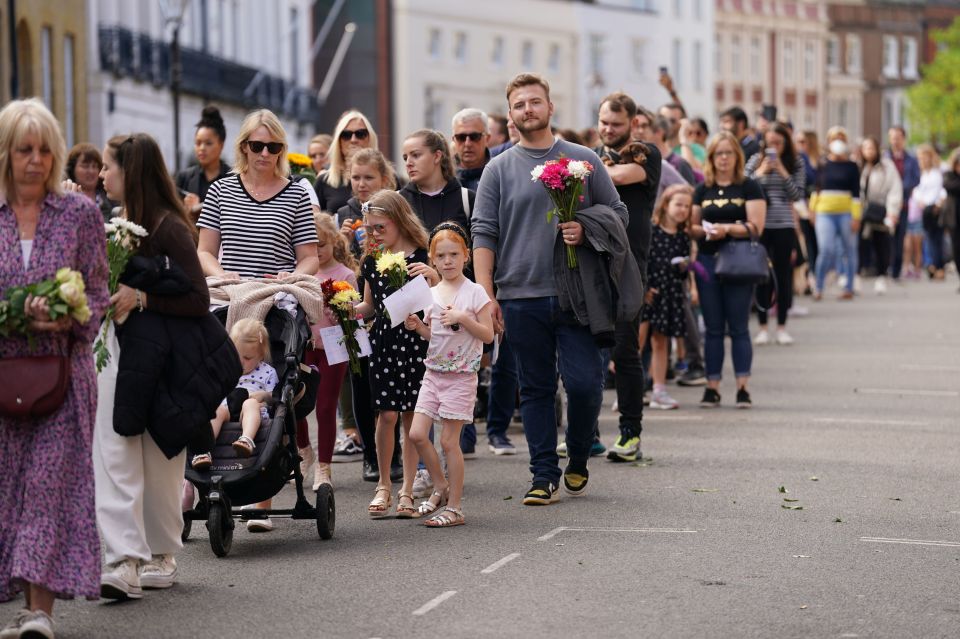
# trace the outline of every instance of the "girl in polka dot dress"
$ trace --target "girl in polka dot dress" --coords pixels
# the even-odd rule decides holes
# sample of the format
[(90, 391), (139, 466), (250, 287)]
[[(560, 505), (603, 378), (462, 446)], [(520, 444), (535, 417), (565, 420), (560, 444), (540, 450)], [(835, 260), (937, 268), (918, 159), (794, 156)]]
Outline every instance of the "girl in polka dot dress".
[[(357, 312), (365, 317), (375, 316), (371, 337), (372, 353), (369, 364), (369, 378), (374, 409), (378, 411), (376, 427), (376, 446), (380, 477), (373, 499), (368, 508), (369, 516), (378, 519), (388, 516), (392, 501), (390, 470), (394, 449), (394, 429), (399, 416), (404, 430), (404, 440), (409, 442), (409, 433), (425, 368), (424, 364), (428, 343), (399, 325), (393, 328), (382, 301), (396, 291), (386, 276), (378, 273), (372, 247), (376, 244), (386, 251), (403, 253), (406, 257), (408, 276), (412, 278), (422, 274), (431, 286), (440, 281), (437, 272), (427, 265), (428, 233), (407, 202), (393, 190), (382, 190), (375, 194), (363, 207), (368, 244), (361, 266), (361, 278), (364, 282), (363, 301), (357, 305)], [(398, 495), (397, 518), (411, 518), (417, 514), (413, 501), (412, 486), (418, 460), (416, 447), (405, 445), (402, 450), (403, 468), (403, 483)]]

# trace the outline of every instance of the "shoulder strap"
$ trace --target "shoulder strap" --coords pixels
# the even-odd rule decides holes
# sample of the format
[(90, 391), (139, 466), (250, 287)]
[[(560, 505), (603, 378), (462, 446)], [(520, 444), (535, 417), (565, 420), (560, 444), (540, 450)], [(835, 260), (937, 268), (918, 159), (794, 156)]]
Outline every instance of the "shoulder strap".
[(461, 195), (462, 199), (463, 209), (465, 213), (467, 221), (469, 222), (471, 218), (471, 209), (469, 201), (469, 193), (467, 188), (461, 186)]

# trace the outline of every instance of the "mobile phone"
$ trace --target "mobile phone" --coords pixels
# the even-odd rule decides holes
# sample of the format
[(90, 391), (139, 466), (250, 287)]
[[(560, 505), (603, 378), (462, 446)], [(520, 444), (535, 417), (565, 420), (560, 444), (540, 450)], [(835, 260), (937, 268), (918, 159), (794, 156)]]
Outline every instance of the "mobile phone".
[(776, 105), (763, 105), (761, 114), (763, 118), (769, 122), (773, 122), (777, 120), (777, 115), (778, 111)]
[(765, 148), (766, 157), (772, 161), (777, 159), (778, 155), (777, 150), (771, 147)]
[(663, 75), (667, 75), (668, 73), (668, 67), (664, 66), (660, 66), (659, 68), (659, 72), (661, 76)]

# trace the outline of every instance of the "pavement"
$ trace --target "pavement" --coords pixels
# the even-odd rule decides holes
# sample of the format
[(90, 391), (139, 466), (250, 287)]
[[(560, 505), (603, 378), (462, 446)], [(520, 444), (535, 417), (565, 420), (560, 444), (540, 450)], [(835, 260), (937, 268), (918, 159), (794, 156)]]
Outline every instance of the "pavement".
[[(448, 530), (429, 530), (415, 520), (368, 520), (365, 508), (374, 486), (360, 481), (360, 464), (334, 465), (338, 525), (333, 539), (321, 542), (311, 521), (278, 520), (274, 532), (255, 535), (238, 528), (229, 557), (215, 559), (200, 523), (179, 556), (179, 582), (169, 591), (149, 591), (143, 600), (125, 603), (66, 602), (57, 604), (58, 638), (290, 637), (806, 637), (955, 637), (960, 635), (960, 503), (957, 429), (960, 412), (960, 299), (954, 274), (945, 282), (908, 282), (877, 298), (869, 285), (856, 301), (797, 299), (811, 314), (789, 321), (796, 345), (755, 347), (752, 410), (735, 410), (732, 375), (728, 361), (721, 409), (697, 408), (702, 389), (670, 388), (681, 409), (646, 413), (643, 441), (644, 462), (621, 464), (592, 460), (589, 495), (534, 509), (520, 504), (530, 478), (521, 431), (510, 431), (521, 455), (496, 457), (485, 451), (467, 464), (465, 510), (468, 525)], [(617, 433), (608, 390), (600, 430), (608, 446)], [(13, 617), (17, 604), (0, 604), (0, 620)], [(289, 487), (277, 501), (291, 504)]]

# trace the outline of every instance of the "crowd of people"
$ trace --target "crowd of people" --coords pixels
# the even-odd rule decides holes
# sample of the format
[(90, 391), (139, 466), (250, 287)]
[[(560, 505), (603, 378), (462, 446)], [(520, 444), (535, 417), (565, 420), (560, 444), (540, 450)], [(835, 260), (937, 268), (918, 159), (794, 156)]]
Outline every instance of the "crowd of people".
[[(195, 128), (195, 165), (171, 177), (155, 140), (140, 132), (66, 150), (58, 122), (39, 100), (12, 101), (0, 113), (0, 289), (31, 284), (68, 265), (82, 274), (91, 315), (88, 322), (54, 316), (41, 297), (24, 300), (30, 333), (0, 336), (0, 357), (67, 356), (70, 361), (69, 391), (58, 411), (28, 420), (0, 413), (0, 602), (24, 594), (25, 604), (0, 637), (53, 637), (52, 605), (57, 597), (132, 599), (176, 581), (183, 513), (195, 500), (183, 468), (209, 469), (215, 442), (225, 421), (240, 421), (243, 431), (230, 445), (241, 457), (256, 454), (256, 434), (278, 378), (269, 361), (269, 338), (261, 321), (241, 318), (228, 333), (210, 314), (213, 283), (254, 279), (344, 281), (360, 293), (355, 311), (369, 329), (372, 352), (356, 369), (328, 362), (319, 332), (335, 323), (327, 311), (316, 317), (304, 362), (319, 373), (315, 434), (304, 419), (296, 425), (302, 470), (315, 488), (332, 483), (333, 462), (362, 461), (362, 479), (376, 483), (368, 517), (420, 518), (437, 528), (464, 525), (465, 460), (477, 455), (477, 421), (485, 421), (488, 450), (497, 456), (517, 453), (506, 432), (518, 408), (529, 452), (531, 481), (522, 504), (545, 505), (587, 493), (591, 456), (622, 462), (640, 460), (644, 409), (677, 409), (666, 382), (703, 387), (702, 408), (719, 408), (727, 335), (733, 367), (735, 406), (749, 409), (753, 345), (794, 343), (787, 329), (796, 293), (821, 300), (835, 272), (841, 301), (855, 298), (861, 277), (873, 277), (877, 295), (887, 290), (887, 279), (944, 278), (949, 250), (959, 267), (957, 204), (960, 199), (960, 149), (942, 167), (935, 148), (922, 144), (912, 156), (902, 127), (890, 128), (886, 150), (871, 136), (854, 145), (842, 127), (830, 128), (822, 154), (816, 134), (764, 116), (753, 124), (738, 106), (723, 112), (713, 135), (705, 120), (688, 116), (667, 75), (661, 81), (672, 97), (655, 114), (620, 91), (601, 100), (596, 125), (581, 133), (555, 129), (549, 83), (537, 74), (519, 74), (507, 85), (505, 116), (467, 107), (453, 117), (449, 133), (421, 128), (402, 139), (402, 176), (379, 149), (372, 121), (359, 111), (344, 112), (331, 134), (311, 138), (307, 151), (316, 180), (291, 173), (287, 135), (278, 117), (264, 108), (248, 114), (233, 140), (233, 165), (223, 160), (228, 134), (217, 107), (207, 106)], [(135, 253), (170, 275), (163, 289), (149, 287), (128, 269), (110, 296), (103, 224), (117, 214), (147, 230)], [(551, 195), (532, 177), (549, 161), (589, 165), (575, 219), (547, 223)], [(434, 302), (423, 312), (392, 322), (383, 302), (399, 285), (376, 265), (382, 251), (403, 254), (408, 277), (426, 279)], [(771, 274), (765, 285), (726, 276), (722, 260), (740, 240), (763, 243)], [(91, 347), (108, 307), (117, 321), (116, 367), (97, 374)], [(615, 387), (619, 429), (608, 449), (598, 427), (606, 382)], [(145, 394), (148, 375), (164, 375), (163, 393)], [(163, 420), (172, 402), (186, 419), (175, 429)], [(239, 409), (223, 399), (234, 386), (245, 391)], [(268, 518), (247, 521), (250, 531), (270, 531)], [(751, 337), (748, 319), (756, 309), (759, 329)]]

